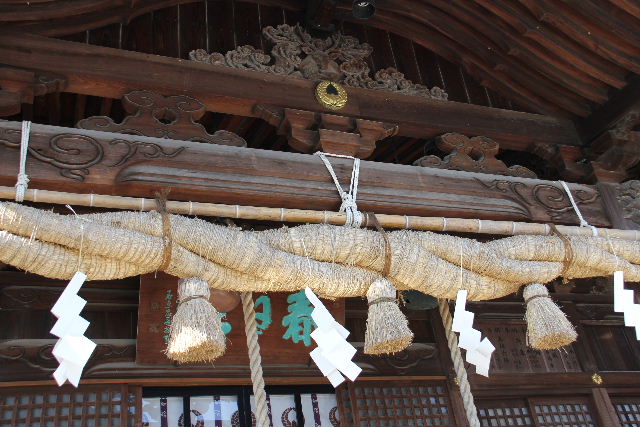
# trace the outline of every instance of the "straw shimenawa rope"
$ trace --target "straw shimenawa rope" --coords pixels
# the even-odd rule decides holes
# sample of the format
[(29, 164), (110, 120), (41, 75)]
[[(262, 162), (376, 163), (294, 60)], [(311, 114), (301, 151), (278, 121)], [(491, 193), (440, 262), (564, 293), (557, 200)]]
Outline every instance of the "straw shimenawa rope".
[[(385, 261), (385, 240), (377, 231), (327, 225), (309, 225), (258, 232), (244, 231), (178, 215), (171, 215), (172, 257), (166, 272), (181, 278), (199, 277), (207, 281), (211, 287), (242, 292), (296, 291), (308, 287), (321, 296), (332, 298), (365, 296), (371, 284), (382, 277)], [(475, 240), (427, 232), (402, 230), (387, 233), (391, 247), (391, 266), (387, 279), (398, 289), (413, 289), (441, 298), (454, 298), (460, 285), (450, 279), (460, 275), (471, 300), (495, 299), (514, 292), (528, 283), (546, 283), (558, 277), (564, 268), (565, 244), (558, 236), (515, 236), (482, 243)], [(82, 265), (90, 280), (119, 278), (155, 271), (161, 266), (164, 250), (162, 215), (156, 212), (116, 212), (82, 215), (84, 234)], [(70, 279), (76, 271), (81, 233), (74, 218), (4, 201), (0, 208), (0, 261), (34, 273), (53, 278)], [(565, 273), (568, 278), (605, 276), (621, 269), (629, 281), (640, 281), (640, 241), (573, 236), (568, 238), (573, 252), (573, 261)], [(464, 268), (472, 264), (473, 271)]]

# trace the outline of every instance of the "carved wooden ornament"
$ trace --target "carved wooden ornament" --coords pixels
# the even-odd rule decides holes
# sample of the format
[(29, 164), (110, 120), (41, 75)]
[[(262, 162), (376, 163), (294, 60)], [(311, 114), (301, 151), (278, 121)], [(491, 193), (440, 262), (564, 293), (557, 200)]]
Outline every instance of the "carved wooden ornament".
[(205, 106), (198, 100), (184, 95), (164, 96), (148, 91), (139, 90), (128, 93), (122, 99), (124, 109), (130, 114), (120, 123), (116, 123), (108, 116), (96, 116), (81, 120), (77, 124), (78, 128), (111, 132), (164, 138), (243, 147), (247, 145), (245, 140), (232, 132), (221, 130), (216, 131), (213, 135), (209, 134), (203, 126), (195, 121), (203, 116), (205, 112)]
[(210, 54), (201, 48), (190, 52), (190, 60), (216, 65), (307, 79), (315, 81), (328, 80), (350, 86), (376, 90), (382, 90), (442, 100), (447, 100), (448, 94), (438, 87), (429, 88), (406, 79), (403, 74), (393, 68), (380, 69), (371, 78), (367, 60), (373, 50), (371, 46), (353, 37), (337, 32), (325, 39), (313, 38), (298, 24), (294, 26), (284, 24), (276, 27), (267, 26), (263, 30), (264, 37), (274, 45), (269, 54), (249, 45), (241, 46), (224, 54), (215, 52)]
[(471, 138), (461, 134), (453, 133), (448, 133), (436, 138), (436, 144), (439, 149), (449, 154), (442, 159), (433, 155), (425, 156), (415, 161), (413, 165), (428, 167), (503, 175), (530, 178), (537, 178), (536, 174), (527, 168), (519, 165), (508, 167), (495, 157), (499, 152), (499, 144), (488, 137), (478, 136)]
[(376, 142), (397, 133), (398, 129), (397, 125), (342, 116), (315, 112), (268, 106), (257, 104), (254, 111), (256, 115), (276, 127), (278, 134), (287, 136), (289, 145), (293, 148), (304, 153), (311, 153), (319, 150), (335, 154), (347, 155), (365, 159), (372, 154), (376, 146)]

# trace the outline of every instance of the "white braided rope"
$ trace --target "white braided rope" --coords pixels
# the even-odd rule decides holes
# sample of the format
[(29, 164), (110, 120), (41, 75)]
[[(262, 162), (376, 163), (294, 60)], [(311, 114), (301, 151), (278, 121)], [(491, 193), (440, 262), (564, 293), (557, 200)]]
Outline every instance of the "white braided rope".
[(595, 237), (599, 236), (596, 227), (592, 226), (585, 220), (580, 211), (568, 186), (564, 181), (560, 180), (559, 182), (567, 194), (569, 198), (571, 204), (574, 210), (578, 217), (580, 223), (580, 227), (590, 227), (592, 231), (593, 236)]
[(26, 162), (28, 151), (29, 138), (30, 136), (31, 121), (23, 121), (22, 124), (21, 138), (19, 172), (17, 176), (17, 182), (15, 185), (16, 190), (15, 199), (16, 202), (23, 202), (25, 193), (27, 189), (29, 180), (28, 176), (26, 173)]
[[(361, 226), (363, 219), (363, 214), (357, 208), (356, 200), (358, 187), (360, 163), (360, 159), (352, 156), (341, 155), (321, 152), (314, 153), (320, 157), (331, 176), (338, 191), (342, 201), (339, 212), (345, 212), (347, 216), (345, 225), (357, 228)], [(350, 184), (349, 191), (345, 192), (340, 184), (327, 156), (350, 159), (354, 160)]]
[(266, 392), (261, 363), (260, 349), (258, 341), (258, 337), (255, 318), (255, 309), (251, 292), (242, 292), (241, 296), (243, 308), (245, 327), (250, 364), (251, 377), (256, 405), (256, 427), (269, 427), (268, 409)]
[(452, 318), (447, 300), (441, 298), (438, 302), (440, 313), (447, 338), (447, 343), (450, 350), (455, 372), (459, 382), (459, 386), (463, 401), (464, 406), (468, 421), (470, 427), (480, 427), (480, 422), (477, 415), (477, 410), (474, 401), (463, 360), (458, 344), (457, 336), (452, 329)]

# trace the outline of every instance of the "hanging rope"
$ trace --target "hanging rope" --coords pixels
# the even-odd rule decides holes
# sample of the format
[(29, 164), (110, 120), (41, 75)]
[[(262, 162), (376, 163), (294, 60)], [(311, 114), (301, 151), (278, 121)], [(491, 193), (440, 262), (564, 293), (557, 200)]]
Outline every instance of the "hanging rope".
[(586, 221), (582, 215), (566, 182), (562, 181), (558, 181), (562, 186), (569, 198), (571, 204), (574, 210), (578, 217), (580, 223), (580, 227), (590, 227), (592, 231), (593, 236), (595, 237), (599, 236), (596, 227), (592, 226)]
[(28, 186), (29, 179), (26, 173), (26, 162), (28, 151), (29, 138), (30, 136), (31, 121), (23, 121), (22, 124), (20, 155), (19, 172), (17, 176), (17, 182), (15, 185), (15, 202), (23, 202), (25, 193)]
[(459, 382), (459, 386), (463, 401), (464, 406), (468, 421), (470, 427), (480, 427), (480, 423), (477, 414), (477, 410), (474, 401), (463, 360), (458, 344), (456, 335), (452, 329), (452, 318), (447, 300), (439, 299), (439, 309), (446, 335), (447, 335), (447, 343), (450, 350), (455, 372)]
[(251, 377), (256, 404), (256, 427), (270, 427), (268, 415), (268, 407), (262, 368), (261, 363), (260, 349), (259, 345), (256, 325), (254, 304), (251, 292), (242, 292), (241, 296), (243, 307), (245, 326), (250, 363)]
[[(363, 215), (357, 208), (356, 200), (357, 194), (359, 175), (360, 163), (360, 159), (350, 156), (342, 155), (320, 152), (316, 152), (315, 155), (318, 155), (321, 159), (329, 172), (340, 195), (342, 203), (338, 212), (346, 212), (347, 218), (345, 225), (358, 228), (360, 227), (363, 219)], [(340, 158), (354, 159), (349, 191), (345, 192), (340, 184), (334, 171), (329, 161), (326, 156), (330, 156)]]

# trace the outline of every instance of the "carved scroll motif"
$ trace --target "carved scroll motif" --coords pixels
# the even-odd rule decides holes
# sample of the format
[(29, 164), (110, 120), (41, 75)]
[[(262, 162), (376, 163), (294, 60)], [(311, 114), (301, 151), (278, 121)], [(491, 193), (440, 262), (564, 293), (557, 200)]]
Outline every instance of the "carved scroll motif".
[[(571, 203), (566, 193), (562, 188), (547, 184), (540, 183), (532, 185), (522, 182), (499, 180), (486, 181), (476, 178), (476, 181), (486, 188), (503, 193), (511, 200), (520, 205), (526, 211), (527, 216), (531, 217), (533, 209), (544, 210), (551, 220), (569, 220), (568, 214), (575, 216)], [(599, 196), (595, 190), (587, 189), (576, 189), (571, 189), (575, 201), (579, 206), (591, 204), (595, 202)]]
[[(78, 128), (128, 134), (172, 139), (242, 147), (246, 147), (246, 141), (236, 134), (223, 130), (216, 131), (213, 135), (209, 134), (203, 126), (195, 121), (203, 116), (205, 112), (205, 106), (197, 99), (182, 95), (164, 96), (148, 91), (140, 91), (128, 92), (122, 99), (124, 109), (130, 114), (120, 123), (116, 123), (108, 116), (98, 116), (80, 120), (77, 124)], [(148, 149), (144, 154), (148, 157), (155, 157), (164, 154), (147, 144)], [(137, 145), (135, 149), (141, 149)]]
[[(101, 142), (89, 136), (80, 134), (65, 133), (53, 136), (48, 141), (46, 149), (35, 147), (31, 143), (28, 149), (28, 156), (56, 167), (63, 177), (82, 182), (89, 173), (92, 166), (102, 163), (105, 159), (105, 148)], [(123, 153), (118, 152), (110, 153), (112, 158), (115, 157), (115, 162), (109, 166), (122, 166), (137, 153), (148, 158), (166, 157), (171, 158), (185, 151), (185, 146), (169, 151), (157, 144), (145, 141), (131, 141), (119, 139), (109, 140), (108, 145), (118, 145), (122, 144), (127, 146), (127, 151)], [(2, 129), (0, 133), (0, 145), (20, 150), (20, 130)]]
[[(10, 340), (0, 344), (0, 359), (13, 371), (18, 374), (28, 374), (32, 376), (42, 373), (49, 374), (55, 370), (58, 364), (51, 352), (54, 346), (51, 340)], [(105, 365), (122, 361), (133, 361), (135, 356), (135, 343), (130, 340), (115, 340), (110, 343), (99, 343), (85, 368), (84, 376), (90, 377), (100, 372)], [(5, 377), (14, 376), (5, 369), (3, 373)]]
[(508, 167), (495, 157), (499, 152), (499, 144), (488, 137), (478, 136), (472, 138), (456, 133), (448, 133), (436, 138), (436, 144), (439, 149), (449, 154), (442, 159), (433, 155), (423, 157), (415, 161), (413, 165), (465, 171), (531, 178), (537, 178), (536, 174), (527, 168), (519, 165)]
[(376, 72), (372, 78), (366, 61), (373, 51), (372, 47), (366, 43), (362, 43), (356, 38), (337, 32), (325, 39), (313, 38), (298, 24), (294, 26), (283, 24), (275, 28), (270, 26), (263, 29), (263, 36), (273, 44), (269, 55), (252, 46), (241, 46), (224, 54), (215, 52), (210, 54), (201, 48), (190, 52), (190, 60), (222, 66), (306, 79), (315, 81), (330, 80), (350, 86), (376, 90), (383, 90), (435, 99), (447, 100), (447, 94), (439, 87), (429, 88), (406, 79), (403, 74), (393, 68), (382, 69)]

